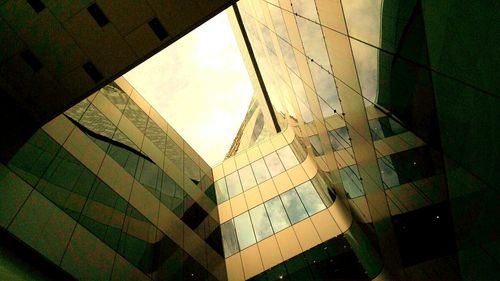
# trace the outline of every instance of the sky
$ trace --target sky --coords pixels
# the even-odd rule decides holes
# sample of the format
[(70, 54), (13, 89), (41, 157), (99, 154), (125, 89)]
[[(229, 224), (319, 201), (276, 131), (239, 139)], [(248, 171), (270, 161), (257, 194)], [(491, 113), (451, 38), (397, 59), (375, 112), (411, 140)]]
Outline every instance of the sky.
[(125, 78), (200, 155), (209, 165), (214, 166), (223, 160), (233, 141), (245, 115), (253, 94), (253, 88), (232, 31), (227, 15), (224, 11), (140, 65), (124, 75)]

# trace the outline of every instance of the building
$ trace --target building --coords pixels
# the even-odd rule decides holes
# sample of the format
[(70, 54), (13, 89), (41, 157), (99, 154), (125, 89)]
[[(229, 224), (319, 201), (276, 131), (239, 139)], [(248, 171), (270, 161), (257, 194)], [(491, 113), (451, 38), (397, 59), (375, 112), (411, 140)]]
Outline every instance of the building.
[[(2, 232), (2, 273), (11, 279), (154, 280), (281, 280), (385, 280), (494, 280), (498, 274), (498, 178), (495, 172), (499, 165), (498, 126), (498, 55), (498, 3), (462, 3), (458, 1), (354, 1), (242, 0), (227, 10), (256, 92), (246, 118), (225, 161), (211, 168), (120, 75), (235, 1), (187, 2), (147, 0), (144, 5), (130, 0), (119, 6), (115, 1), (59, 6), (38, 1), (4, 1), (0, 6), (4, 56), (0, 61), (3, 130), (9, 132), (2, 141), (0, 225)], [(75, 60), (63, 59), (56, 46), (75, 47)], [(34, 31), (45, 35), (44, 28), (56, 29), (54, 37), (34, 36)], [(129, 43), (108, 47), (103, 40), (115, 40)], [(126, 11), (137, 11), (129, 21)], [(74, 43), (58, 44), (71, 37)]]

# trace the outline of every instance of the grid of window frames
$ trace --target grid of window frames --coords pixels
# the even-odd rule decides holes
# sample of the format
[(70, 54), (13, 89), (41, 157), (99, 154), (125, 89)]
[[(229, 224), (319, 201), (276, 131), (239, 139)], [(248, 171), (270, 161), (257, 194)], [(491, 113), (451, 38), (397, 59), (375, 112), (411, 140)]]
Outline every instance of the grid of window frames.
[(320, 196), (320, 180), (315, 179), (306, 182), (274, 197), (226, 222), (221, 225), (225, 258), (228, 257), (272, 235), (277, 233), (294, 224), (317, 213), (333, 203), (335, 198), (324, 196)]

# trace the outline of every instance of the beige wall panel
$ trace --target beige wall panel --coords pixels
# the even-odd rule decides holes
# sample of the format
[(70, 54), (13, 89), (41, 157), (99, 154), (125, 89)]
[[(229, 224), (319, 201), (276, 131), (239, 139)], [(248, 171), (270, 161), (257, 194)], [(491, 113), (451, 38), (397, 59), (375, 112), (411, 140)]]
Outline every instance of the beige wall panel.
[(303, 251), (305, 251), (321, 243), (321, 240), (310, 218), (307, 218), (293, 225), (293, 228)]
[(273, 178), (276, 188), (279, 194), (280, 194), (289, 190), (294, 187), (287, 173), (286, 172), (282, 172), (282, 173), (274, 177)]
[(342, 232), (344, 232), (348, 230), (352, 223), (352, 217), (349, 211), (343, 204), (340, 200), (336, 200), (328, 209)]
[(263, 141), (265, 142), (260, 143), (259, 147), (261, 152), (264, 156), (274, 151), (276, 151), (275, 150), (270, 140)]
[(262, 199), (259, 188), (257, 187), (255, 187), (248, 190), (244, 193), (248, 209), (250, 209), (262, 203), (263, 202)]
[(54, 139), (57, 143), (62, 144), (64, 143), (69, 136), (71, 132), (74, 128), (75, 127), (65, 116), (61, 115), (57, 116), (59, 117), (54, 118), (54, 119), (43, 126), (42, 129)]
[(132, 94), (133, 88), (131, 84), (122, 76), (119, 76), (114, 82), (129, 96)]
[(316, 165), (313, 159), (310, 155), (308, 155), (305, 161), (301, 164), (309, 178), (312, 179), (317, 174), (318, 170)]
[[(334, 75), (348, 85), (358, 93), (361, 93), (360, 86), (358, 80), (353, 57), (349, 40), (347, 36), (339, 33), (328, 28), (322, 28), (325, 37), (325, 41), (330, 59), (333, 69)], [(344, 112), (349, 112), (345, 109), (344, 107)], [(342, 97), (341, 100), (345, 100)]]
[(281, 231), (275, 235), (278, 244), (282, 255), (284, 260), (286, 260), (297, 255), (298, 254), (302, 252), (302, 250), (298, 241), (295, 233), (292, 227), (290, 227)]
[(222, 164), (216, 166), (212, 169), (214, 180), (215, 181), (216, 181), (224, 177), (224, 172)]
[(271, 139), (271, 141), (275, 149), (276, 150), (277, 150), (285, 146), (289, 143), (285, 138), (283, 134), (279, 134), (277, 135)]
[(310, 218), (318, 233), (320, 240), (324, 242), (332, 238), (337, 236), (342, 233), (340, 229), (327, 208), (324, 210), (315, 214)]
[(226, 259), (226, 266), (227, 270), (228, 278), (229, 281), (240, 281), (245, 280), (242, 263), (240, 255), (240, 253), (238, 253)]
[(258, 246), (256, 244), (249, 247), (242, 251), (241, 252), (241, 258), (243, 266), (245, 278), (248, 279), (260, 273), (264, 270)]
[(249, 160), (245, 152), (241, 152), (243, 153), (240, 153), (234, 157), (236, 163), (236, 167), (239, 169), (244, 167), (249, 164)]
[(262, 200), (265, 201), (266, 201), (276, 196), (278, 193), (275, 187), (272, 179), (269, 179), (269, 180), (262, 182), (264, 183), (259, 184), (259, 189), (262, 196)]
[(287, 172), (291, 181), (293, 186), (297, 186), (309, 180), (309, 178), (301, 164), (296, 166), (288, 170)]
[(247, 150), (248, 157), (250, 162), (252, 162), (261, 158), (262, 158), (262, 155), (258, 146), (257, 145), (253, 147), (252, 147)]
[(316, 0), (316, 4), (321, 24), (328, 27), (343, 33), (346, 34), (347, 32), (342, 8), (340, 0)]
[(234, 197), (229, 200), (230, 202), (233, 216), (235, 217), (244, 212), (247, 210), (247, 207), (244, 194), (242, 193)]
[(259, 242), (258, 243), (258, 247), (259, 247), (264, 268), (266, 270), (282, 262), (283, 260), (277, 241), (275, 236), (271, 236)]
[(233, 217), (231, 209), (230, 201), (228, 200), (218, 205), (218, 210), (220, 222), (221, 224), (227, 221)]
[(235, 158), (227, 158), (223, 163), (224, 174), (227, 175), (231, 174), (232, 172), (236, 171), (236, 165), (234, 159)]

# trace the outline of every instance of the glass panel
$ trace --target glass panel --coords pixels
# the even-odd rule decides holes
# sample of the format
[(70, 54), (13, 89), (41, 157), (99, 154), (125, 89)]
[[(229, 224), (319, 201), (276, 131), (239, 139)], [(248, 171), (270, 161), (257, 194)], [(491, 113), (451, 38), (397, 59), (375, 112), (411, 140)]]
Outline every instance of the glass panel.
[(285, 209), (290, 219), (292, 224), (293, 224), (307, 217), (308, 215), (295, 189), (292, 189), (287, 192), (280, 195), (280, 196), (285, 207)]
[(148, 116), (147, 115), (135, 102), (130, 99), (124, 111), (124, 116), (130, 120), (140, 131), (144, 133), (147, 125), (148, 120)]
[(247, 166), (239, 170), (238, 172), (240, 176), (241, 181), (243, 188), (243, 190), (246, 190), (256, 185), (256, 182), (252, 171), (250, 165)]
[(269, 215), (270, 220), (272, 224), (273, 229), (275, 233), (289, 226), (290, 224), (289, 220), (282, 203), (279, 197), (276, 197), (264, 203), (267, 211)]
[(257, 183), (260, 183), (270, 178), (271, 177), (268, 170), (266, 165), (263, 159), (259, 159), (251, 164)]
[(324, 151), (319, 138), (319, 135), (313, 135), (309, 137), (310, 142), (312, 146), (315, 157), (316, 156), (324, 155)]
[(223, 239), (223, 245), (225, 257), (228, 257), (239, 251), (238, 241), (237, 240), (235, 228), (233, 221), (234, 220), (231, 220), (221, 225), (221, 230)]
[(229, 199), (229, 197), (227, 189), (226, 182), (224, 178), (223, 178), (215, 182), (216, 190), (217, 201), (219, 204)]
[(349, 133), (348, 135), (347, 127), (342, 127), (337, 129), (329, 131), (329, 136), (331, 145), (334, 150), (339, 150), (351, 147), (351, 143), (349, 139)]
[(361, 183), (359, 179), (360, 178), (358, 170), (357, 165), (352, 165), (347, 167), (340, 170), (340, 173), (341, 177), (347, 197), (350, 198), (355, 198), (364, 195), (364, 190)]
[(395, 168), (390, 156), (386, 156), (386, 157), (379, 158), (378, 161), (381, 173), (382, 179), (384, 184), (384, 188), (386, 188), (396, 186), (400, 184), (400, 180), (399, 179), (398, 174), (395, 170)]
[(284, 169), (283, 165), (275, 152), (272, 153), (264, 157), (266, 164), (269, 169), (271, 176), (275, 176), (284, 171)]
[(239, 194), (243, 191), (242, 188), (239, 177), (237, 172), (233, 172), (233, 173), (227, 176), (226, 179), (227, 186), (229, 195), (230, 199), (231, 198)]
[(234, 217), (234, 222), (237, 234), (238, 241), (240, 246), (240, 250), (241, 250), (255, 243), (256, 243), (255, 237), (253, 231), (252, 226), (248, 212), (246, 212), (235, 218)]
[(290, 146), (287, 146), (283, 148), (276, 151), (283, 164), (286, 170), (287, 169), (288, 169), (295, 166), (299, 163), (295, 155), (291, 149)]
[(296, 186), (296, 191), (297, 191), (309, 215), (310, 216), (326, 208), (326, 207), (315, 189), (311, 182), (308, 181), (297, 187)]
[(273, 232), (269, 219), (268, 215), (264, 206), (265, 205), (260, 205), (256, 207), (249, 211), (251, 218), (257, 241), (259, 241), (273, 234)]

